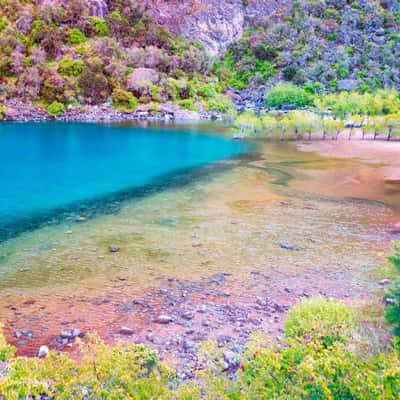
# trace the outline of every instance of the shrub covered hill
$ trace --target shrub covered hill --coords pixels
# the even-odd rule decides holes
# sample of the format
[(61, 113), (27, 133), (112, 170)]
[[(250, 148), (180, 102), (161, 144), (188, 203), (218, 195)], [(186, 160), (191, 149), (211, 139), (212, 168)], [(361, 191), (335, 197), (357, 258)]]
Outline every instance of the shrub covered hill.
[(290, 81), (315, 93), (348, 90), (366, 92), (385, 87), (400, 88), (399, 4), (397, 0), (359, 0), (292, 1), (284, 0), (145, 0), (0, 0), (0, 105), (0, 111), (20, 102), (36, 105), (55, 115), (62, 114), (67, 106), (107, 103), (124, 112), (134, 111), (140, 105), (149, 105), (155, 109), (168, 101), (184, 109), (215, 112), (228, 112), (231, 108), (230, 95), (239, 105), (244, 98), (251, 103), (259, 103), (266, 88), (282, 80)]

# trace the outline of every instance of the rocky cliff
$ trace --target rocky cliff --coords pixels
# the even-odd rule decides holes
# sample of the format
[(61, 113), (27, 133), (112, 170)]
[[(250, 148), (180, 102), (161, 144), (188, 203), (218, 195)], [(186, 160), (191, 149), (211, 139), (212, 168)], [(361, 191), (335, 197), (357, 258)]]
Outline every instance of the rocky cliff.
[[(216, 55), (241, 37), (245, 29), (270, 19), (278, 19), (290, 14), (293, 2), (288, 0), (228, 0), (224, 1), (216, 0), (146, 0), (138, 2), (142, 9), (147, 12), (160, 24), (168, 28), (172, 33), (182, 35), (189, 39), (194, 39), (203, 44), (209, 54)], [(91, 15), (103, 18), (108, 14), (110, 0), (87, 0)], [(41, 0), (40, 4), (52, 4), (57, 3), (62, 4), (66, 0)]]
[(240, 38), (246, 28), (267, 20), (281, 18), (289, 14), (293, 3), (292, 1), (284, 0), (228, 0), (224, 1), (216, 0), (145, 0), (144, 5), (145, 9), (160, 23), (166, 26), (173, 32), (198, 41), (202, 43), (210, 54), (214, 55), (225, 49), (232, 43)]

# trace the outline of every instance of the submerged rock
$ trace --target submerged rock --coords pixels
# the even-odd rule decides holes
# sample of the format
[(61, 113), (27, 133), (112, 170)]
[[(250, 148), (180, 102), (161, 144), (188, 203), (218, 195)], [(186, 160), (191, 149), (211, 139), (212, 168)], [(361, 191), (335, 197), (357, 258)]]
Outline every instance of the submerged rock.
[(112, 253), (116, 253), (120, 251), (120, 248), (118, 246), (114, 245), (110, 245), (109, 247), (109, 251)]
[(132, 335), (134, 334), (134, 330), (128, 327), (122, 326), (119, 332), (119, 333), (123, 335)]
[(173, 320), (173, 318), (171, 316), (167, 315), (160, 315), (155, 319), (155, 323), (156, 322), (160, 324), (168, 324), (172, 322)]

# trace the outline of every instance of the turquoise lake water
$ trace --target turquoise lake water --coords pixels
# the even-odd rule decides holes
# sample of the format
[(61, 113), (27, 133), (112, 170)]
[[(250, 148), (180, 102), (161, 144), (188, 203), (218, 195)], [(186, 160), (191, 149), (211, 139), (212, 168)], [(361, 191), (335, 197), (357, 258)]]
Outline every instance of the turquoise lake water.
[(4, 123), (0, 125), (0, 158), (1, 162), (0, 175), (1, 188), (0, 199), (0, 242), (27, 230), (33, 229), (43, 223), (55, 221), (63, 215), (69, 215), (74, 212), (78, 215), (93, 214), (95, 210), (105, 206), (109, 200), (117, 201), (119, 196), (134, 196), (146, 191), (158, 182), (167, 185), (175, 176), (205, 165), (248, 152), (253, 145), (236, 141), (224, 136), (164, 128), (141, 128), (133, 126), (127, 126), (75, 123), (28, 123), (24, 124)]

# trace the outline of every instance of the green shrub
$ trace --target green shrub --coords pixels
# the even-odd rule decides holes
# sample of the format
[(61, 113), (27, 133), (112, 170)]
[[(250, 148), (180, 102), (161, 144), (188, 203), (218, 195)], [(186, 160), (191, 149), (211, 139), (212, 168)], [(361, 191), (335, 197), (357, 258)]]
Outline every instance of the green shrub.
[(297, 108), (301, 108), (313, 104), (313, 95), (306, 91), (302, 88), (288, 83), (281, 83), (266, 92), (264, 99), (265, 106), (270, 107), (277, 108), (281, 108), (285, 106), (293, 106)]
[(232, 102), (229, 97), (223, 96), (221, 95), (209, 100), (205, 103), (205, 107), (206, 111), (211, 112), (229, 113), (233, 110), (233, 106)]
[[(238, 382), (233, 391), (227, 382), (224, 389), (219, 390), (228, 397), (210, 397), (208, 398), (251, 399), (275, 399), (344, 400), (393, 400), (398, 398), (400, 383), (399, 358), (396, 352), (374, 356), (363, 355), (356, 351), (352, 351), (342, 343), (337, 342), (327, 349), (320, 342), (305, 342), (294, 340), (290, 340), (281, 347), (268, 346), (252, 353), (242, 365), (242, 372), (239, 373)], [(218, 389), (223, 385), (219, 384)]]
[(7, 344), (5, 338), (2, 333), (3, 326), (0, 322), (0, 362), (5, 362), (13, 357), (15, 352), (15, 348)]
[(327, 36), (328, 41), (333, 42), (336, 40), (336, 33), (329, 33)]
[(398, 92), (394, 90), (386, 90), (380, 89), (372, 93), (365, 93), (361, 94), (356, 92), (348, 92), (344, 91), (337, 94), (330, 94), (315, 98), (315, 104), (320, 110), (324, 110), (328, 108), (336, 115), (343, 118), (347, 115), (379, 115), (396, 114), (400, 108), (400, 98)]
[(115, 88), (112, 94), (112, 96), (113, 106), (119, 110), (123, 112), (130, 112), (134, 111), (137, 107), (138, 105), (138, 101), (136, 97), (130, 92), (119, 88)]
[(84, 63), (80, 60), (73, 60), (69, 57), (66, 57), (60, 62), (59, 67), (59, 71), (61, 75), (68, 76), (72, 76), (76, 77), (80, 76), (84, 68)]
[(320, 341), (326, 345), (331, 345), (337, 341), (345, 341), (355, 329), (355, 315), (353, 311), (341, 303), (329, 300), (322, 297), (318, 297), (305, 300), (290, 310), (285, 325), (285, 333), (288, 338), (308, 338), (315, 341)]
[(188, 99), (184, 100), (181, 100), (176, 103), (182, 108), (191, 111), (197, 111), (197, 108), (194, 103), (192, 99)]
[(88, 18), (91, 24), (96, 36), (101, 37), (108, 37), (110, 34), (109, 28), (107, 23), (105, 20), (98, 17), (93, 16)]
[(0, 119), (1, 121), (4, 117), (3, 111), (7, 110), (6, 109), (6, 107), (0, 105)]
[(386, 297), (392, 299), (389, 303), (386, 308), (386, 318), (388, 323), (393, 326), (395, 335), (400, 336), (400, 244), (397, 243), (394, 247), (394, 254), (389, 257), (388, 258), (389, 263), (393, 270), (396, 275), (394, 284), (390, 292)]
[(109, 346), (95, 336), (89, 336), (86, 344), (79, 343), (82, 358), (79, 362), (75, 362), (66, 355), (52, 353), (44, 359), (25, 358), (21, 357), (11, 361), (8, 376), (3, 378), (0, 374), (0, 393), (7, 400), (50, 397), (56, 399), (136, 399), (159, 399), (168, 392), (167, 383), (172, 380), (174, 374), (163, 365), (159, 363), (155, 352), (139, 345), (124, 346), (118, 343), (115, 347)]
[(51, 116), (58, 116), (63, 114), (66, 110), (66, 108), (64, 104), (60, 103), (55, 101), (55, 102), (52, 103), (46, 106), (46, 109), (47, 113)]
[(0, 33), (6, 28), (8, 24), (6, 18), (0, 15)]
[(68, 31), (68, 35), (67, 42), (69, 45), (78, 45), (83, 43), (86, 42), (87, 39), (83, 32), (76, 28), (73, 28)]

